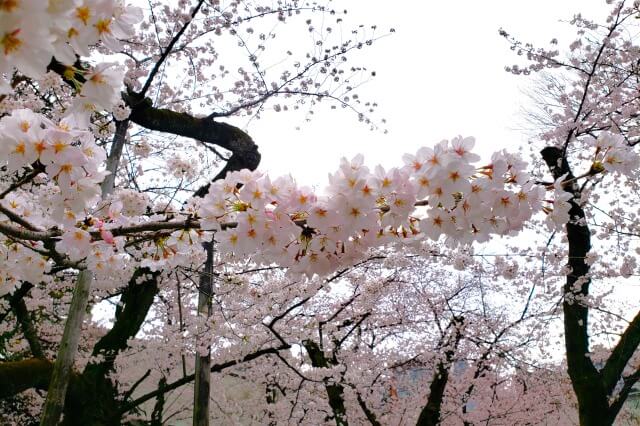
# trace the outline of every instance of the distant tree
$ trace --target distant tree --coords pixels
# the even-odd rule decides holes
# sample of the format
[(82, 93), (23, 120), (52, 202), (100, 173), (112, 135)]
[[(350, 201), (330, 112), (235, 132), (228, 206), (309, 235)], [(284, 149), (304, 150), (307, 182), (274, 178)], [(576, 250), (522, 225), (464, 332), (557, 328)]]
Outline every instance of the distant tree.
[[(561, 291), (567, 368), (578, 403), (581, 425), (611, 425), (640, 377), (640, 366), (637, 361), (640, 338), (640, 313), (636, 302), (629, 307), (606, 303), (614, 289), (629, 295), (637, 292), (628, 280), (637, 274), (637, 199), (638, 171), (636, 167), (626, 168), (625, 159), (638, 156), (632, 150), (638, 142), (638, 111), (640, 107), (638, 92), (638, 45), (634, 35), (637, 30), (638, 2), (608, 1), (613, 6), (604, 23), (590, 20), (578, 13), (570, 22), (576, 27), (577, 37), (564, 55), (559, 51), (555, 39), (550, 49), (538, 48), (521, 42), (501, 31), (518, 55), (526, 56), (528, 64), (511, 66), (506, 70), (516, 74), (545, 73), (544, 83), (548, 94), (540, 93), (539, 107), (535, 116), (544, 129), (541, 138), (545, 146), (540, 153), (554, 178), (566, 181), (563, 187), (570, 199), (569, 221), (566, 226), (566, 239), (549, 239), (548, 252), (566, 255), (565, 280)], [(594, 347), (603, 343), (610, 353), (596, 362), (593, 358)], [(603, 170), (621, 170), (620, 175), (600, 174)]]

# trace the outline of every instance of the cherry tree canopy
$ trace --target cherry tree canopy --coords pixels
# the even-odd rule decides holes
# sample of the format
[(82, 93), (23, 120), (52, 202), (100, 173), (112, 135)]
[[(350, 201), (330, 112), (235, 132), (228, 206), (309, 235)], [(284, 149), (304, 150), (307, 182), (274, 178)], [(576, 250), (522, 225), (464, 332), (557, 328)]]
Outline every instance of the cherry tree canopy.
[[(0, 394), (1, 420), (29, 424), (154, 424), (192, 418), (194, 424), (252, 422), (262, 424), (530, 424), (538, 419), (597, 426), (632, 417), (621, 408), (639, 377), (640, 312), (614, 300), (616, 287), (636, 273), (638, 138), (637, 46), (632, 36), (638, 4), (615, 3), (603, 25), (576, 15), (577, 38), (564, 58), (555, 48), (539, 49), (500, 32), (528, 64), (508, 67), (515, 74), (542, 73), (541, 111), (532, 117), (544, 128), (531, 153), (499, 151), (484, 159), (474, 152), (475, 138), (457, 136), (398, 155), (396, 168), (367, 167), (363, 155), (341, 160), (321, 190), (298, 185), (292, 176), (272, 176), (258, 169), (261, 156), (251, 136), (223, 119), (241, 115), (258, 118), (267, 104), (279, 111), (306, 109), (311, 113), (327, 102), (342, 106), (373, 127), (374, 102), (361, 100), (355, 90), (368, 70), (349, 61), (352, 52), (375, 44), (377, 27), (355, 29), (345, 38), (345, 12), (318, 3), (211, 1), (156, 2), (135, 6), (112, 0), (0, 0), (0, 296)], [(272, 41), (281, 33), (294, 30), (313, 35), (309, 51), (300, 53)]]

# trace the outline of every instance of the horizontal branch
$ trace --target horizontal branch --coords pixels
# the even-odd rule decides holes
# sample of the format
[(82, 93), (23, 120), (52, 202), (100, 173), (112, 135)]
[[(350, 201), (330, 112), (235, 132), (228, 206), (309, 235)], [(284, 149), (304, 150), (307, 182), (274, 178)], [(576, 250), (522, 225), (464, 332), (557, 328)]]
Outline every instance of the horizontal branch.
[[(129, 236), (145, 232), (172, 231), (192, 229), (202, 229), (200, 221), (189, 216), (184, 221), (155, 221), (113, 228), (107, 228), (114, 237), (123, 236)], [(0, 232), (13, 238), (30, 241), (50, 241), (63, 235), (59, 228), (52, 228), (47, 231), (32, 231), (16, 226), (0, 222)], [(223, 230), (237, 227), (237, 222), (224, 222), (219, 225)], [(91, 236), (94, 241), (103, 240), (99, 231), (92, 231)], [(306, 226), (306, 220), (302, 219), (293, 221), (297, 226)], [(427, 201), (424, 200), (415, 202), (413, 206), (427, 206)], [(390, 209), (387, 205), (379, 208), (380, 212), (388, 212)]]
[(53, 368), (53, 364), (49, 361), (41, 358), (30, 358), (17, 361), (0, 363), (0, 398), (7, 398), (29, 389), (34, 388), (42, 390), (46, 390), (49, 384)]
[[(123, 406), (121, 411), (123, 414), (133, 409), (143, 403), (149, 400), (173, 390), (193, 381), (195, 379), (195, 375), (191, 374), (180, 379), (170, 384), (166, 385), (139, 398)], [(218, 364), (213, 365), (210, 370), (213, 373), (219, 372), (225, 369), (241, 363), (250, 361), (258, 358), (264, 355), (275, 354), (282, 350), (290, 349), (290, 345), (282, 345), (278, 347), (262, 349), (245, 356), (239, 360), (233, 360)]]
[[(131, 110), (129, 120), (149, 130), (158, 131), (195, 139), (205, 144), (214, 144), (230, 151), (232, 154), (224, 167), (211, 181), (215, 181), (226, 176), (229, 171), (246, 169), (255, 170), (260, 162), (261, 156), (256, 145), (248, 134), (237, 127), (205, 117), (199, 118), (183, 112), (177, 112), (167, 109), (154, 107), (151, 100), (130, 90), (122, 96)], [(198, 190), (194, 195), (202, 197), (208, 192), (209, 184)]]
[(56, 228), (48, 231), (33, 231), (17, 226), (1, 222), (0, 223), (0, 233), (4, 234), (15, 239), (31, 241), (48, 241), (55, 237), (58, 237), (63, 234)]
[[(139, 94), (129, 88), (126, 92), (122, 92), (122, 98), (131, 110), (129, 120), (138, 125), (149, 130), (162, 132), (194, 139), (205, 144), (214, 144), (232, 152), (231, 156), (224, 167), (211, 181), (226, 177), (227, 172), (245, 169), (254, 170), (258, 167), (261, 157), (257, 146), (249, 135), (238, 127), (226, 123), (214, 121), (211, 117), (205, 117), (199, 118), (184, 112), (178, 112), (168, 109), (155, 107), (152, 100), (145, 96), (146, 89)], [(54, 59), (49, 64), (48, 69), (60, 75), (67, 84), (75, 89), (75, 82), (84, 83), (83, 64), (78, 60), (74, 65), (75, 69), (69, 68)], [(195, 196), (203, 197), (208, 191), (209, 183), (196, 191)], [(71, 71), (73, 75), (71, 79), (69, 75)]]

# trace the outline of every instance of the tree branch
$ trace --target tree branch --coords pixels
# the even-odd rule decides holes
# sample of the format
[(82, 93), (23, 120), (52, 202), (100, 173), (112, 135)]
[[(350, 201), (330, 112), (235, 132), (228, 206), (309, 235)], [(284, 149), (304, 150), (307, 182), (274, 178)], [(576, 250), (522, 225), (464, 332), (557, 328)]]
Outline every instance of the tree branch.
[(34, 388), (42, 390), (47, 390), (53, 368), (53, 364), (47, 360), (38, 358), (31, 358), (18, 361), (0, 363), (0, 383), (3, 383), (0, 387), (0, 398), (6, 398), (15, 395), (28, 389)]
[(602, 377), (604, 388), (608, 395), (610, 396), (623, 373), (624, 369), (628, 362), (635, 352), (640, 344), (640, 310), (624, 332), (612, 352), (600, 373)]
[[(143, 403), (162, 394), (169, 392), (195, 380), (195, 375), (191, 374), (163, 387), (163, 388), (148, 393), (127, 404), (124, 404), (121, 411), (123, 414), (133, 409)], [(262, 349), (245, 356), (242, 359), (229, 361), (219, 364), (213, 365), (210, 370), (213, 373), (219, 372), (225, 369), (241, 363), (250, 361), (258, 358), (264, 355), (275, 354), (282, 350), (290, 349), (290, 345), (283, 346), (285, 345), (273, 348)]]
[[(166, 109), (153, 107), (150, 99), (142, 97), (138, 94), (130, 91), (122, 96), (131, 109), (130, 120), (135, 123), (150, 130), (169, 133), (195, 139), (205, 144), (209, 143), (217, 145), (233, 153), (224, 167), (211, 181), (224, 178), (228, 172), (245, 169), (255, 170), (259, 164), (261, 156), (256, 145), (248, 134), (236, 127), (226, 123), (217, 122), (212, 119), (195, 117), (186, 113), (181, 113)], [(194, 195), (202, 197), (208, 192), (209, 184), (197, 190)]]
[(42, 359), (46, 359), (43, 351), (42, 346), (35, 327), (26, 306), (26, 304), (23, 298), (17, 298), (15, 299), (10, 299), (10, 304), (22, 329), (24, 335), (28, 343), (34, 357)]
[(162, 53), (161, 57), (159, 59), (155, 64), (148, 77), (140, 93), (143, 97), (148, 90), (154, 78), (159, 71), (162, 65), (166, 59), (172, 52), (174, 46), (186, 30), (199, 11), (201, 7), (205, 0), (200, 0), (192, 12), (189, 20), (184, 23), (182, 27), (174, 36)]
[[(329, 404), (332, 410), (336, 426), (348, 426), (348, 423), (344, 398), (344, 387), (339, 383), (333, 383), (326, 379), (324, 381)], [(324, 353), (316, 342), (309, 340), (304, 340), (303, 344), (310, 358), (313, 367), (320, 368), (327, 368), (336, 364), (334, 360), (327, 359)]]

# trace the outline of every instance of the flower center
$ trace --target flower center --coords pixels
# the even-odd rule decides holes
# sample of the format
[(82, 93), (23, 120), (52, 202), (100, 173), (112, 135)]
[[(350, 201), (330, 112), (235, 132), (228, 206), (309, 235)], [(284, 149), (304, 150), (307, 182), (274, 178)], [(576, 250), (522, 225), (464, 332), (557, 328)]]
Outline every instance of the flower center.
[(17, 29), (11, 32), (3, 34), (5, 35), (0, 39), (0, 43), (4, 50), (4, 54), (7, 55), (12, 53), (19, 49), (22, 43), (22, 42), (17, 36), (21, 29)]
[(7, 12), (11, 12), (18, 7), (18, 0), (0, 0), (0, 10)]

